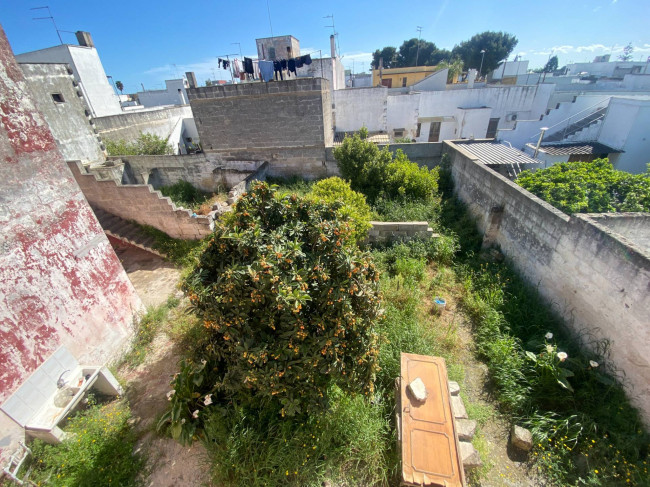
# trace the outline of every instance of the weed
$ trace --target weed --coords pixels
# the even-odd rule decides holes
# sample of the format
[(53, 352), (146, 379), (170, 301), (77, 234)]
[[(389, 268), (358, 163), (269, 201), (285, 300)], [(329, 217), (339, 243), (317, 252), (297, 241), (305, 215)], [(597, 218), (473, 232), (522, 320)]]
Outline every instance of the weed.
[(145, 233), (153, 237), (155, 241), (153, 248), (165, 254), (168, 260), (182, 268), (186, 272), (197, 264), (199, 256), (207, 245), (209, 237), (199, 240), (187, 240), (175, 239), (169, 236), (165, 233), (153, 227), (145, 225), (140, 225)]

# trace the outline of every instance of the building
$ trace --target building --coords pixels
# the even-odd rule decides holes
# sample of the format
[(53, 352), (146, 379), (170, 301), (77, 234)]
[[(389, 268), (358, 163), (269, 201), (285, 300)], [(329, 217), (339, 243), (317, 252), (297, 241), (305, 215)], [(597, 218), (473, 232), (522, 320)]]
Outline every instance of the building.
[(521, 74), (527, 73), (528, 69), (528, 60), (524, 61), (504, 61), (494, 70), (487, 75), (488, 82), (499, 82), (503, 84), (517, 84), (517, 77)]
[(122, 112), (118, 96), (109, 82), (96, 49), (89, 33), (80, 31), (76, 32), (79, 45), (65, 44), (17, 55), (16, 60), (20, 63), (61, 63), (69, 65), (73, 75), (85, 99), (92, 116), (99, 117), (114, 115)]
[(163, 90), (147, 90), (135, 93), (140, 104), (144, 107), (148, 107), (174, 105), (187, 105), (189, 102), (186, 90), (189, 86), (188, 81), (183, 78), (179, 79), (165, 81), (166, 88)]
[(297, 77), (303, 77), (324, 78), (328, 80), (332, 91), (345, 89), (345, 70), (340, 59), (336, 54), (335, 39), (331, 34), (330, 39), (331, 56), (312, 59), (311, 65), (305, 65), (297, 69)]
[(436, 72), (439, 68), (435, 66), (420, 66), (416, 67), (372, 69), (372, 86), (384, 86), (388, 88), (394, 88), (411, 86)]
[(299, 39), (289, 35), (278, 36), (256, 39), (256, 43), (258, 55), (258, 59), (264, 60), (288, 59), (301, 56)]
[[(0, 169), (0, 274), (0, 395), (0, 405), (33, 411), (43, 399), (38, 383), (30, 374), (65, 346), (79, 362), (90, 365), (102, 365), (117, 356), (127, 344), (133, 332), (134, 321), (143, 309), (141, 301), (61, 154), (53, 136), (31, 95), (21, 70), (14, 57), (4, 32), (0, 26), (0, 116), (0, 149), (3, 159)], [(19, 424), (0, 410), (0, 460), (3, 464), (25, 434)], [(50, 377), (49, 388), (58, 380)], [(13, 394), (20, 388), (24, 396)]]

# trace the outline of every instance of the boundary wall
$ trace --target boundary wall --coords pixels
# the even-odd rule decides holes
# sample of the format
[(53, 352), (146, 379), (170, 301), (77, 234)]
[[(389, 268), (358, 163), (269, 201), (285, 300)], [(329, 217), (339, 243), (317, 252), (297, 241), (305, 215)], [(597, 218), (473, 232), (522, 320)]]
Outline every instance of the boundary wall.
[(446, 141), (444, 151), (451, 156), (451, 169), (456, 193), (476, 218), (479, 229), (485, 234), (484, 245), (498, 245), (528, 282), (535, 286), (550, 305), (565, 321), (569, 330), (588, 347), (592, 339), (609, 339), (611, 347), (609, 359), (615, 367), (625, 372), (629, 398), (640, 411), (646, 425), (650, 425), (650, 328), (649, 324), (650, 296), (650, 252), (601, 224), (604, 215), (579, 214), (568, 216), (487, 167), (474, 156), (452, 141)]
[(192, 217), (189, 210), (177, 208), (168, 197), (164, 197), (150, 185), (119, 185), (113, 180), (99, 180), (95, 175), (86, 173), (78, 161), (67, 162), (84, 195), (92, 207), (101, 209), (125, 220), (132, 220), (143, 225), (149, 225), (162, 231), (171, 237), (182, 239), (200, 239), (210, 234), (214, 228), (213, 218), (207, 216)]

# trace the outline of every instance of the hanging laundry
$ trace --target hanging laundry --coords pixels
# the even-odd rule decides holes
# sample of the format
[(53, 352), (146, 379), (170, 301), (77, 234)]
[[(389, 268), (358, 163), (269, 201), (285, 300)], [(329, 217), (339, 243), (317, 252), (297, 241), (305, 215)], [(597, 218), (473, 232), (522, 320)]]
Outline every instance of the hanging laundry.
[(302, 68), (304, 64), (302, 58), (303, 57), (298, 57), (294, 59), (294, 60), (296, 64), (296, 68)]
[(253, 75), (254, 73), (253, 67), (253, 63), (251, 58), (244, 57), (243, 66), (244, 64), (244, 71), (245, 73)]
[(230, 63), (230, 61), (228, 60), (223, 60), (223, 69), (229, 69)]
[(267, 82), (273, 79), (274, 75), (274, 61), (259, 61), (259, 67), (261, 76), (264, 82)]
[(309, 54), (302, 56), (303, 63), (304, 65), (308, 65), (312, 64), (312, 60), (310, 54)]
[(239, 77), (241, 81), (245, 81), (246, 79), (246, 73), (243, 71), (241, 71), (238, 76), (239, 76)]
[(283, 80), (283, 77), (281, 63), (280, 61), (276, 60), (277, 61), (273, 61), (275, 76), (276, 82), (278, 79), (278, 73), (279, 75), (280, 80)]
[(223, 61), (221, 58), (220, 58), (218, 58), (218, 63), (220, 69)]
[(240, 71), (239, 61), (238, 59), (234, 59), (233, 61), (234, 75), (235, 77), (239, 77), (240, 75), (241, 69)]
[(287, 61), (288, 68), (288, 72), (293, 72), (297, 77), (296, 66), (296, 60), (293, 58)]

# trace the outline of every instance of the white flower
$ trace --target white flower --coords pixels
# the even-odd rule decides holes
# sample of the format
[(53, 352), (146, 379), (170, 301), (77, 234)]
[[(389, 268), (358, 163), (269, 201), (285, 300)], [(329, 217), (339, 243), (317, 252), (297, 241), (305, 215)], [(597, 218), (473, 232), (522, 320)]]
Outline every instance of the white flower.
[(202, 362), (201, 363), (205, 366), (207, 363), (208, 362), (204, 359), (200, 361)]
[(207, 396), (206, 394), (204, 401), (204, 405), (207, 406), (211, 404), (212, 404), (212, 394), (208, 394)]
[(564, 352), (558, 352), (556, 355), (558, 359), (562, 362), (566, 360), (568, 358), (568, 354)]
[(595, 361), (591, 360), (590, 359), (589, 363), (592, 368), (597, 368), (599, 365), (599, 363)]
[(181, 424), (185, 424), (186, 420), (187, 419), (183, 418), (181, 420)]
[(549, 332), (547, 333), (546, 333), (545, 337), (547, 340), (551, 340), (553, 337), (554, 336), (553, 333)]
[(172, 396), (175, 394), (175, 390), (173, 389), (166, 394), (166, 396), (169, 402), (170, 401), (172, 400)]
[(198, 409), (193, 412), (192, 417), (195, 419), (197, 419), (199, 415), (199, 411)]
[(553, 346), (549, 344), (546, 345), (546, 350), (549, 354), (553, 352)]

